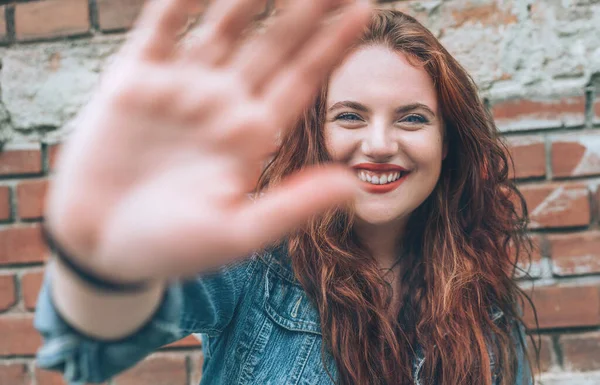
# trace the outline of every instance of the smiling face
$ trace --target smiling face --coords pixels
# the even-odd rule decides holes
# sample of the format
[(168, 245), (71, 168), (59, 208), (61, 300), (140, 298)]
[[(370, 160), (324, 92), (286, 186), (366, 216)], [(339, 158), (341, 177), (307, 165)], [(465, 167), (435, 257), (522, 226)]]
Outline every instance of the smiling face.
[(411, 64), (403, 53), (393, 51), (383, 46), (367, 46), (354, 51), (332, 75), (328, 88), (325, 134), (327, 149), (334, 160), (352, 166), (361, 180), (362, 188), (355, 202), (355, 211), (358, 220), (371, 225), (404, 224), (411, 213), (431, 194), (439, 178), (442, 161), (445, 155), (444, 134), (436, 93), (432, 80), (423, 68)]

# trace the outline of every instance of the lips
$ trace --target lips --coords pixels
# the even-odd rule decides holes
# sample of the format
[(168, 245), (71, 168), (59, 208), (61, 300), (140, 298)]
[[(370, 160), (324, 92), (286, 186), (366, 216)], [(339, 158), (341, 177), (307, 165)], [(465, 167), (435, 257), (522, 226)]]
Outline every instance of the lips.
[(391, 192), (400, 186), (410, 172), (404, 168), (400, 166), (392, 164), (372, 163), (361, 163), (352, 167), (357, 171), (357, 175), (361, 181), (362, 189), (368, 192), (381, 194)]
[(379, 172), (402, 172), (409, 171), (404, 168), (398, 165), (381, 163), (361, 163), (353, 166), (354, 169), (359, 170), (365, 170)]

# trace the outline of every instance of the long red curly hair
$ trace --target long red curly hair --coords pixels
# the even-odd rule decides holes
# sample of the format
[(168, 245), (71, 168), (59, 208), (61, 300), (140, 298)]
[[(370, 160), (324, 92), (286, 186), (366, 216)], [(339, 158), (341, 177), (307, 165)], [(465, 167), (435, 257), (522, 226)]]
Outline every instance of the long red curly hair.
[[(492, 119), (478, 95), (476, 85), (467, 73), (428, 30), (412, 17), (397, 11), (378, 10), (357, 46), (382, 45), (405, 54), (416, 64), (425, 69), (434, 82), (446, 130), (448, 153), (443, 162), (441, 176), (433, 192), (411, 216), (402, 240), (403, 252), (400, 261), (402, 276), (401, 304), (397, 317), (391, 318), (389, 312), (392, 290), (376, 261), (359, 242), (353, 231), (353, 215), (350, 209), (338, 208), (316, 218), (305, 228), (289, 236), (285, 244), (297, 278), (319, 310), (325, 347), (335, 360), (341, 384), (413, 384), (413, 358), (420, 345), (425, 361), (418, 377), (422, 384), (462, 385), (467, 384), (492, 384), (492, 375), (503, 385), (514, 385), (517, 371), (517, 342), (523, 344), (522, 338), (515, 339), (515, 328), (522, 325), (519, 309), (527, 298), (514, 281), (519, 256), (529, 255), (530, 242), (526, 234), (527, 216), (525, 202), (509, 176), (510, 160)], [(326, 149), (323, 131), (327, 90), (324, 89), (294, 127), (284, 135), (280, 148), (265, 169), (258, 183), (259, 193), (301, 168), (332, 161)], [(494, 320), (493, 309), (502, 311), (503, 317)], [(490, 360), (490, 351), (495, 358), (494, 369)]]

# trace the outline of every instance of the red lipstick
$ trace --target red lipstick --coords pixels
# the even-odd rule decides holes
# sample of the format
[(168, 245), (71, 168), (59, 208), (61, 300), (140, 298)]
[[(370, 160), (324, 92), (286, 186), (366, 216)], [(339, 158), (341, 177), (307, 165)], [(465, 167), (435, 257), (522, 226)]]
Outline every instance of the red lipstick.
[(373, 171), (378, 172), (406, 172), (407, 170), (400, 166), (392, 164), (380, 163), (363, 163), (352, 166), (352, 168), (357, 169)]
[(381, 194), (390, 192), (399, 187), (406, 178), (409, 173), (409, 171), (402, 167), (394, 164), (372, 163), (361, 163), (352, 167), (359, 172), (362, 170), (369, 171), (380, 174), (395, 172), (401, 172), (400, 178), (391, 183), (381, 184), (373, 184), (369, 182), (362, 181), (361, 186), (366, 192)]

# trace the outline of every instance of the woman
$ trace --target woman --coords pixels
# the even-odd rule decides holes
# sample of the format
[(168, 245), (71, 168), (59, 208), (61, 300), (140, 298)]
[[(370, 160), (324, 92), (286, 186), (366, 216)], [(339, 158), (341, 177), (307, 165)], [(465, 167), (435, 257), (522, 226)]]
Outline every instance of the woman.
[[(80, 115), (79, 127), (64, 150), (48, 201), (46, 232), (59, 257), (50, 265), (38, 305), (35, 324), (47, 340), (38, 355), (38, 365), (62, 370), (70, 381), (101, 382), (127, 368), (157, 348), (191, 333), (202, 333), (204, 354), (203, 384), (531, 384), (518, 308), (520, 291), (512, 280), (518, 253), (528, 244), (524, 234), (523, 200), (507, 177), (507, 158), (470, 77), (421, 24), (400, 12), (378, 11), (371, 16), (368, 6), (356, 3), (339, 13), (340, 1), (296, 2), (262, 34), (243, 41), (240, 36), (261, 0), (218, 1), (209, 11), (197, 42), (188, 47), (176, 46), (176, 35), (193, 1), (166, 0), (149, 4), (131, 40), (104, 79), (95, 97)], [(272, 153), (277, 135), (281, 142), (261, 176), (261, 164)], [(320, 82), (327, 77), (326, 86), (305, 110)], [(245, 194), (254, 188), (257, 198), (250, 203)]]

